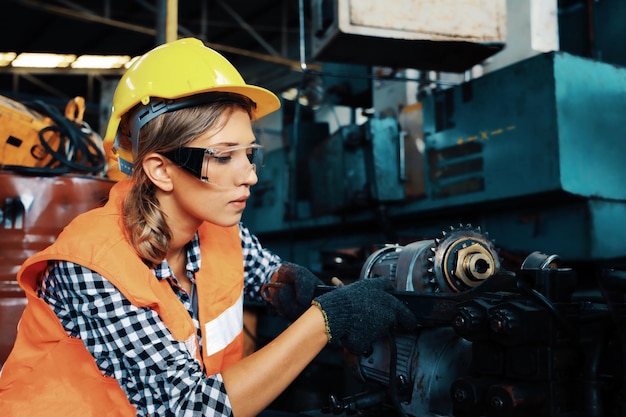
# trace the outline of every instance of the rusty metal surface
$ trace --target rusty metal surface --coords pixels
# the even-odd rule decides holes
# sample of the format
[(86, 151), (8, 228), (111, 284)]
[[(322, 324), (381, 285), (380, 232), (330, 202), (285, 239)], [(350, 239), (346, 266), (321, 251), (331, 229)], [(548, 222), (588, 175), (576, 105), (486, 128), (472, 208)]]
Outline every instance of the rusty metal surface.
[(108, 193), (114, 181), (91, 176), (71, 175), (44, 177), (33, 177), (0, 171), (0, 367), (3, 363), (13, 344), (17, 323), (25, 304), (24, 294), (16, 283), (16, 274), (24, 260), (53, 242), (62, 229), (77, 215), (103, 204), (108, 197)]

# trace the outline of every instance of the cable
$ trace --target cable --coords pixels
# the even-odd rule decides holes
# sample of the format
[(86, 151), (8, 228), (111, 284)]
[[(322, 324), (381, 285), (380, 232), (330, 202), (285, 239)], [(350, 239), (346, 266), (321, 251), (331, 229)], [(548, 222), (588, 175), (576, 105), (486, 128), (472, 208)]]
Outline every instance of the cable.
[[(106, 166), (106, 159), (103, 151), (95, 139), (97, 137), (87, 123), (82, 122), (82, 127), (70, 120), (54, 107), (47, 104), (40, 100), (24, 103), (28, 107), (50, 117), (56, 124), (41, 129), (38, 133), (40, 143), (53, 158), (45, 166), (39, 167), (30, 167), (18, 165), (0, 165), (0, 169), (17, 172), (22, 174), (39, 175), (57, 175), (75, 172), (93, 174), (103, 172)], [(52, 148), (47, 138), (57, 133), (60, 139), (57, 149)]]
[(554, 305), (549, 299), (538, 291), (531, 287), (524, 281), (520, 279), (516, 280), (517, 287), (528, 295), (532, 297), (546, 307), (561, 326), (562, 329), (573, 339), (577, 338), (577, 333), (574, 327), (558, 309)]

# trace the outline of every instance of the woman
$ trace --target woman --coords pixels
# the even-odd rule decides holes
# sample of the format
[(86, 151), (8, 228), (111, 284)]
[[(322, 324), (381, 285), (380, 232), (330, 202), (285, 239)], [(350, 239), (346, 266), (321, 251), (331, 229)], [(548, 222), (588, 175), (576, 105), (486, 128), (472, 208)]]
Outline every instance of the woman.
[[(281, 265), (281, 259), (260, 247), (257, 240), (240, 222), (251, 188), (257, 181), (255, 164), (263, 149), (256, 141), (251, 122), (280, 108), (279, 98), (267, 90), (246, 84), (228, 60), (195, 39), (182, 39), (153, 49), (136, 61), (122, 77), (114, 95), (112, 114), (104, 141), (114, 141), (121, 171), (131, 176), (113, 185), (107, 205), (77, 217), (50, 247), (26, 260), (17, 277), (29, 300), (21, 320), (15, 345), (0, 375), (0, 415), (99, 415), (128, 416), (197, 415), (252, 416), (258, 414), (287, 387), (332, 338), (343, 342), (346, 348), (362, 351), (396, 325), (412, 326), (415, 320), (407, 309), (387, 292), (388, 281), (368, 280), (336, 289), (309, 302), (314, 278), (289, 264)], [(269, 344), (243, 359), (243, 296), (258, 297), (259, 287), (272, 276), (285, 284), (301, 303), (291, 325)]]

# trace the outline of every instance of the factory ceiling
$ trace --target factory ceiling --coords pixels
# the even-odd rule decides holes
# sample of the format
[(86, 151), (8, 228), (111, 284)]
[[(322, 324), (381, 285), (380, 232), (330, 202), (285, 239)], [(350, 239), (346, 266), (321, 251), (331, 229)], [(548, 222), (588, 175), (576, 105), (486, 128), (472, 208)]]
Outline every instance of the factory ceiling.
[[(332, 69), (332, 63), (314, 61), (310, 45), (312, 28), (311, 7), (313, 0), (92, 0), (88, 2), (73, 0), (4, 0), (2, 11), (3, 23), (0, 27), (0, 52), (46, 52), (76, 54), (128, 55), (135, 57), (166, 41), (166, 33), (171, 33), (168, 10), (176, 9), (177, 37), (197, 37), (227, 57), (240, 71), (247, 82), (263, 86), (277, 93), (292, 87), (305, 84), (307, 73), (301, 69), (304, 62), (309, 69)], [(29, 69), (0, 66), (0, 94), (19, 100), (43, 99), (61, 106), (74, 96), (86, 97), (89, 112), (98, 113), (103, 101), (102, 90), (106, 81), (109, 87), (119, 79), (121, 71), (78, 71), (67, 68), (56, 70)], [(376, 62), (360, 62), (366, 65), (383, 65), (413, 68), (409, 63), (392, 61), (419, 55), (417, 48), (407, 55), (406, 49), (390, 50), (379, 48), (381, 54), (375, 55), (369, 47), (365, 54), (362, 47), (341, 49), (342, 62), (353, 62), (357, 59), (367, 58)], [(577, 23), (585, 8), (586, 0), (559, 0), (559, 14), (565, 19), (564, 25), (575, 29), (568, 31), (576, 34), (585, 33), (584, 24)], [(561, 45), (579, 43), (576, 37), (562, 35)], [(354, 78), (361, 82), (363, 73), (359, 72)], [(448, 56), (458, 57), (462, 54), (454, 52)], [(597, 26), (598, 37), (603, 26)], [(486, 57), (479, 55), (470, 59)]]
[[(222, 53), (239, 68), (247, 82), (263, 85), (275, 91), (279, 91), (298, 81), (301, 76), (299, 46), (302, 38), (299, 26), (307, 24), (309, 9), (308, 1), (280, 0), (177, 0), (97, 0), (86, 2), (63, 0), (4, 0), (2, 9), (3, 23), (0, 27), (0, 52), (46, 52), (80, 54), (106, 54), (138, 56), (165, 40), (167, 25), (167, 8), (177, 4), (178, 37), (198, 37)], [(61, 100), (79, 95), (87, 98), (88, 102), (97, 102), (100, 82), (107, 79), (117, 79), (120, 74), (100, 71), (82, 72), (65, 69), (52, 71), (0, 67), (0, 94), (16, 97), (48, 97)]]

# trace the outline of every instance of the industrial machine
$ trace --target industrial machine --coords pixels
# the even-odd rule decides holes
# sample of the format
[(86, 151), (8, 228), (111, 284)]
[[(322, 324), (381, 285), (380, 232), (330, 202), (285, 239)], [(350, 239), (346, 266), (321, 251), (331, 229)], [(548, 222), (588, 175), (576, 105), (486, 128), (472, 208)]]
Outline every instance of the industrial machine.
[[(331, 395), (322, 412), (329, 415), (394, 416), (526, 416), (531, 417), (584, 416), (605, 417), (626, 415), (624, 354), (626, 271), (604, 267), (591, 276), (580, 276), (576, 270), (561, 265), (558, 255), (533, 252), (514, 270), (505, 268), (493, 243), (486, 234), (468, 224), (448, 229), (436, 239), (427, 239), (404, 245), (389, 245), (370, 255), (363, 267), (359, 279), (389, 278), (395, 283), (395, 295), (407, 304), (418, 320), (418, 330), (407, 334), (396, 334), (378, 342), (364, 355), (345, 354), (346, 362), (354, 377), (365, 383), (363, 391), (344, 397)], [(333, 291), (331, 286), (319, 291)]]
[[(395, 282), (395, 294), (413, 310), (421, 326), (412, 334), (397, 334), (376, 344), (368, 354), (359, 356), (342, 351), (342, 363), (360, 386), (347, 392), (337, 389), (319, 408), (321, 414), (376, 416), (479, 417), (495, 416), (544, 417), (609, 417), (626, 415), (624, 368), (626, 261), (626, 193), (623, 157), (626, 151), (623, 121), (626, 110), (626, 68), (561, 52), (551, 52), (531, 57), (453, 87), (436, 89), (420, 97), (423, 124), (420, 173), (421, 194), (408, 194), (408, 172), (417, 166), (405, 159), (410, 146), (397, 119), (374, 114), (365, 124), (345, 126), (308, 144), (308, 160), (299, 153), (299, 170), (286, 170), (284, 150), (270, 156), (260, 176), (262, 195), (254, 194), (244, 220), (265, 245), (287, 259), (308, 266), (325, 281), (336, 275), (347, 280), (389, 278)], [(295, 190), (282, 184), (299, 184), (298, 198), (290, 199)], [(308, 386), (309, 392), (328, 392), (325, 388)], [(336, 359), (319, 358), (330, 367)]]
[[(626, 69), (562, 52), (552, 52), (535, 56), (451, 88), (435, 90), (421, 99), (423, 125), (421, 150), (405, 137), (397, 119), (390, 116), (373, 115), (365, 124), (344, 126), (325, 137), (302, 139), (311, 150), (300, 159), (297, 169), (288, 169), (283, 149), (274, 152), (283, 154), (268, 157), (244, 220), (271, 248), (316, 270), (324, 269), (323, 251), (390, 242), (409, 242), (421, 237), (432, 237), (450, 224), (471, 223), (490, 231), (502, 249), (522, 257), (535, 250), (559, 254), (564, 260), (590, 262), (626, 257), (626, 190), (623, 186), (624, 166), (621, 156), (626, 152), (622, 118), (626, 111)], [(417, 178), (407, 174), (418, 165), (406, 159), (410, 148), (421, 159)], [(406, 192), (411, 177), (420, 182), (423, 193), (413, 196)], [(291, 187), (284, 188), (281, 184), (299, 184), (298, 198)], [(309, 183), (297, 180), (304, 174)]]

